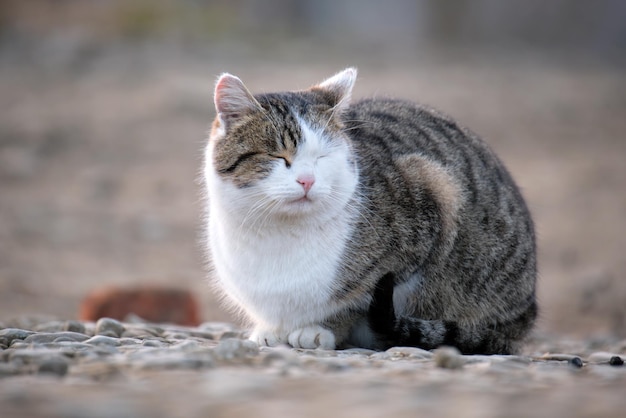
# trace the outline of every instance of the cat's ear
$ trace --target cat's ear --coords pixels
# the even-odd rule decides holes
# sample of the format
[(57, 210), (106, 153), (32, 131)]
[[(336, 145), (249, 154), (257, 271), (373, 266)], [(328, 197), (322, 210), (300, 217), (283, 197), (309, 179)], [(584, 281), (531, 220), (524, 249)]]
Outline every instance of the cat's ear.
[(357, 68), (348, 68), (331, 77), (319, 84), (313, 87), (313, 89), (318, 89), (326, 92), (329, 96), (333, 106), (339, 108), (339, 109), (344, 108), (349, 104), (353, 87), (357, 76)]
[(243, 116), (256, 110), (260, 110), (261, 106), (245, 86), (239, 78), (228, 73), (224, 73), (219, 77), (215, 86), (214, 97), (214, 101), (217, 114), (220, 119), (226, 126), (233, 121), (238, 119)]

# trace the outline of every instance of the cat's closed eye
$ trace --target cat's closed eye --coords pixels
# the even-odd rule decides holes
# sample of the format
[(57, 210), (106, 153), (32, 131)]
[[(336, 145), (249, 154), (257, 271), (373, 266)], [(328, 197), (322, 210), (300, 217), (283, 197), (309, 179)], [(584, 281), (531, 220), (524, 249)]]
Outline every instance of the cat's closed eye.
[(283, 160), (286, 168), (291, 168), (292, 163), (291, 162), (287, 157), (276, 155), (270, 155), (270, 157), (277, 159)]

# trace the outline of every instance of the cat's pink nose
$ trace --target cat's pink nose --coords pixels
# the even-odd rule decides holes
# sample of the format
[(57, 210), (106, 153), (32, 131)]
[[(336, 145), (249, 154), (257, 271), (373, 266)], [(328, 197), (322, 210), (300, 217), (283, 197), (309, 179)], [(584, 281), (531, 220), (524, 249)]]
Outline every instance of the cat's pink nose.
[(306, 194), (310, 190), (315, 182), (315, 177), (311, 174), (305, 174), (297, 177), (296, 181), (302, 186)]

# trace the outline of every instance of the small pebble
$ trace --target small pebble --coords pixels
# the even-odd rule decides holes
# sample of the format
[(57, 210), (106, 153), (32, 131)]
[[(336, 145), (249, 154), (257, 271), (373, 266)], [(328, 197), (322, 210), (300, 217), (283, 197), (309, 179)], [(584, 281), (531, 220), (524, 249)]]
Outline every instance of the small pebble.
[(10, 346), (13, 341), (18, 340), (23, 340), (29, 336), (36, 333), (32, 331), (15, 328), (7, 328), (0, 330), (0, 341), (7, 346)]
[(114, 319), (110, 318), (101, 318), (96, 322), (96, 326), (95, 333), (98, 335), (102, 335), (119, 338), (125, 330), (124, 325), (120, 322)]
[(169, 340), (184, 340), (190, 337), (190, 335), (186, 333), (176, 332), (164, 332), (163, 337)]
[(119, 342), (121, 346), (131, 346), (135, 345), (142, 344), (143, 340), (135, 338), (123, 337), (119, 339)]
[(38, 373), (44, 373), (53, 374), (58, 376), (62, 376), (66, 375), (69, 367), (67, 362), (59, 359), (52, 359), (50, 360), (44, 361), (40, 363), (38, 369)]
[(462, 368), (465, 363), (464, 359), (460, 352), (456, 348), (452, 347), (440, 347), (434, 351), (433, 359), (437, 367), (449, 369), (458, 369)]
[(29, 336), (24, 339), (24, 343), (42, 344), (45, 343), (65, 341), (80, 342), (87, 340), (89, 336), (79, 333), (67, 331), (65, 332), (50, 332), (35, 333)]
[(369, 356), (370, 359), (375, 360), (387, 360), (393, 357), (392, 356), (392, 355), (386, 352), (377, 352)]
[(46, 343), (38, 345), (38, 347), (54, 350), (62, 353), (67, 356), (74, 357), (80, 357), (88, 353), (100, 354), (107, 353), (111, 351), (102, 349), (106, 346), (98, 346), (87, 344), (81, 342), (63, 341), (58, 342)]
[(85, 344), (100, 346), (104, 345), (105, 346), (120, 346), (120, 339), (103, 335), (96, 335), (84, 341)]
[(405, 358), (418, 359), (429, 359), (433, 357), (433, 353), (429, 351), (422, 349), (414, 347), (392, 347), (385, 352), (389, 354), (393, 357)]
[(614, 356), (609, 360), (609, 364), (613, 366), (622, 366), (624, 363), (623, 359), (619, 356)]
[[(204, 339), (209, 340), (214, 340), (218, 339), (218, 335), (212, 332), (200, 331), (192, 331), (188, 333), (190, 336)], [(224, 337), (219, 335), (220, 339)]]
[(607, 352), (601, 351), (599, 352), (595, 352), (586, 357), (586, 361), (591, 364), (598, 364), (607, 363), (610, 361), (611, 357), (615, 356), (615, 354)]
[[(349, 355), (357, 355), (370, 356), (377, 353), (376, 351), (368, 349), (360, 348), (348, 348), (350, 349), (341, 350), (339, 353), (340, 356)], [(428, 353), (431, 354), (432, 357), (432, 353)]]
[(14, 340), (11, 344), (9, 348), (11, 349), (15, 349), (28, 348), (32, 345), (21, 340)]
[(167, 345), (165, 342), (152, 338), (148, 339), (145, 339), (142, 344), (145, 347), (163, 347)]
[(72, 320), (68, 321), (66, 321), (63, 328), (63, 331), (68, 331), (86, 334), (86, 328), (84, 324), (78, 321)]
[(576, 356), (568, 360), (568, 365), (569, 364), (577, 368), (582, 368), (583, 366), (583, 362), (581, 358)]

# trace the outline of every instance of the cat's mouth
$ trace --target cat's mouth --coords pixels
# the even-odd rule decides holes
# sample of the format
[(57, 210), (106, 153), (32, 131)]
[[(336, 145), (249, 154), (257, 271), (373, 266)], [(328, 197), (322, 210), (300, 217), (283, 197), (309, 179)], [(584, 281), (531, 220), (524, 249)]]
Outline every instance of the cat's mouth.
[(302, 197), (294, 200), (290, 203), (299, 204), (305, 204), (310, 203), (313, 201), (306, 195)]
[(296, 211), (309, 209), (308, 208), (315, 202), (307, 195), (305, 195), (298, 198), (296, 198), (292, 199), (287, 202), (287, 207), (291, 210), (296, 210)]
[(302, 197), (283, 200), (280, 211), (285, 215), (298, 217), (309, 214), (313, 210), (315, 206), (315, 202), (307, 196), (302, 196)]

